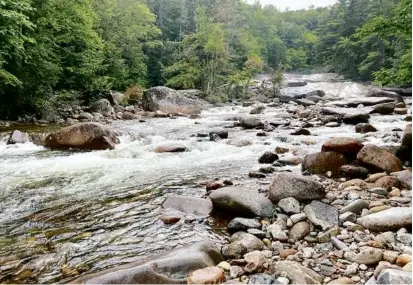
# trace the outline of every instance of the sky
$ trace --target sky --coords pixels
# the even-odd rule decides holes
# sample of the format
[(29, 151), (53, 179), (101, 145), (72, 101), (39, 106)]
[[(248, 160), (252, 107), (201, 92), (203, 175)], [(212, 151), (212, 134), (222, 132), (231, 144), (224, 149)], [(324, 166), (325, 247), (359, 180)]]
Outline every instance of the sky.
[[(331, 5), (337, 2), (335, 1), (337, 0), (260, 0), (261, 5), (266, 5), (271, 4), (277, 7), (279, 10), (284, 11), (288, 6), (289, 10), (296, 10), (308, 8), (309, 6), (313, 5), (316, 7), (323, 7)], [(247, 0), (247, 2), (252, 3), (256, 2), (255, 1), (255, 0)]]

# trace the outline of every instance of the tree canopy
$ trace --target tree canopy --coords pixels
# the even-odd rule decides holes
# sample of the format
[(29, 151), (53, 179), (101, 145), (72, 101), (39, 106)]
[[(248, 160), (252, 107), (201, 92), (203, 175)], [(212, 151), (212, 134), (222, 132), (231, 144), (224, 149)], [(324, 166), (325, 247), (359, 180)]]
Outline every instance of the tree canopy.
[(195, 88), (203, 90), (208, 100), (215, 102), (224, 102), (232, 96), (244, 96), (253, 75), (260, 72), (301, 71), (327, 71), (340, 73), (352, 80), (374, 82), (379, 85), (398, 86), (411, 85), (411, 55), (412, 51), (411, 24), (412, 0), (341, 0), (331, 7), (282, 12), (273, 6), (261, 6), (258, 1), (253, 5), (240, 0), (0, 0), (0, 118), (14, 118), (25, 113), (41, 115), (43, 109), (50, 104), (56, 93), (63, 93), (67, 90), (88, 91), (112, 89), (122, 91), (138, 85), (144, 88), (159, 85), (166, 85), (178, 89)]

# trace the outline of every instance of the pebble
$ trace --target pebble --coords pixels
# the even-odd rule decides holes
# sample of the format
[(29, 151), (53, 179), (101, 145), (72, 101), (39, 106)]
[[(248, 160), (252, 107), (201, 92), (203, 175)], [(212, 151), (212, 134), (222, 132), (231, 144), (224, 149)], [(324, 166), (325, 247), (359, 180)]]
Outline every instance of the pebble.
[(290, 217), (291, 220), (294, 224), (299, 222), (302, 221), (306, 220), (306, 218), (307, 218), (305, 213), (298, 213), (300, 214), (296, 214), (291, 216)]

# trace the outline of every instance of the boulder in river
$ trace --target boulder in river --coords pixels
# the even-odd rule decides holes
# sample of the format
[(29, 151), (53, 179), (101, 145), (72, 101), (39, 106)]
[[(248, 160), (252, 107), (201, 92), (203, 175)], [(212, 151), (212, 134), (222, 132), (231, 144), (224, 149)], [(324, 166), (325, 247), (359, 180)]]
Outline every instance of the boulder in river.
[(255, 117), (245, 117), (240, 120), (240, 124), (243, 128), (250, 129), (258, 128), (262, 128), (264, 125), (260, 119)]
[(308, 83), (304, 81), (302, 82), (288, 82), (287, 85), (289, 87), (302, 87), (308, 85)]
[(25, 133), (18, 130), (14, 130), (11, 134), (7, 142), (8, 145), (17, 144), (21, 144), (25, 143), (29, 141), (29, 134)]
[(199, 114), (202, 110), (207, 104), (207, 103), (197, 98), (189, 93), (182, 92), (172, 89), (165, 87), (154, 87), (145, 91), (142, 100), (143, 107), (145, 111), (153, 111), (151, 112), (159, 111), (170, 114), (175, 114), (179, 113), (188, 115), (195, 114)]
[(101, 99), (93, 103), (89, 109), (91, 112), (95, 112), (103, 114), (105, 116), (110, 116), (113, 110), (109, 100), (105, 99)]
[(258, 193), (253, 190), (247, 188), (239, 187), (225, 187), (212, 192), (210, 196), (215, 208), (230, 212), (238, 215), (244, 217), (272, 217), (274, 210), (273, 205), (270, 200), (263, 195)]
[(377, 132), (378, 130), (373, 126), (369, 124), (363, 123), (356, 125), (356, 129), (355, 127), (356, 133), (367, 134), (365, 133)]
[(320, 199), (324, 198), (326, 194), (323, 185), (316, 181), (310, 178), (305, 177), (300, 175), (288, 173), (278, 173), (273, 179), (270, 185), (269, 190), (269, 197), (274, 203), (278, 203), (280, 200), (291, 197), (296, 199), (299, 201), (313, 200)]
[(360, 112), (359, 113), (355, 113), (345, 114), (342, 119), (344, 123), (356, 125), (362, 123), (368, 123), (370, 118), (370, 116), (368, 113)]
[(412, 157), (412, 124), (408, 124), (405, 130), (400, 148), (397, 151), (397, 157), (404, 161), (411, 163)]
[(406, 207), (394, 207), (389, 209), (376, 213), (371, 214), (363, 217), (357, 220), (357, 223), (370, 230), (377, 232), (396, 231), (402, 228), (407, 227), (411, 227), (412, 221), (412, 208)]
[(328, 140), (323, 144), (322, 149), (323, 152), (333, 152), (340, 153), (344, 155), (348, 158), (355, 158), (360, 150), (362, 149), (364, 145), (359, 141), (356, 139), (348, 137), (335, 137), (337, 138), (332, 138)]
[(263, 104), (258, 104), (254, 106), (253, 106), (250, 112), (251, 115), (254, 115), (263, 113), (266, 108), (265, 107)]
[(367, 165), (389, 172), (396, 172), (402, 170), (402, 163), (397, 157), (383, 149), (374, 145), (365, 145), (360, 151), (357, 156), (358, 160)]
[(73, 284), (182, 284), (186, 284), (188, 275), (195, 270), (201, 269), (219, 264), (224, 259), (214, 244), (209, 242), (202, 242), (196, 244), (171, 251), (171, 252), (123, 266), (113, 268), (97, 273), (85, 276), (71, 282)]
[(313, 90), (315, 91), (311, 91), (306, 94), (307, 99), (308, 97), (315, 96), (323, 97), (327, 94), (322, 90)]
[(259, 163), (264, 164), (271, 164), (275, 161), (279, 159), (278, 155), (272, 152), (268, 151), (267, 150), (259, 159)]
[(155, 152), (160, 153), (173, 153), (186, 152), (187, 150), (187, 148), (185, 146), (176, 144), (177, 145), (168, 145), (158, 146), (155, 150)]
[(168, 208), (177, 210), (181, 212), (193, 215), (200, 216), (207, 216), (211, 213), (213, 209), (213, 205), (210, 199), (206, 199), (194, 197), (178, 196), (168, 196), (164, 201), (161, 206), (165, 209), (169, 209)]
[(342, 154), (335, 152), (320, 152), (305, 156), (302, 166), (303, 170), (308, 170), (312, 174), (322, 174), (324, 175), (330, 171), (332, 176), (337, 176), (340, 174), (342, 166), (348, 164), (346, 157)]
[(380, 104), (373, 106), (373, 111), (370, 113), (376, 113), (384, 115), (391, 114), (393, 113), (395, 108), (395, 104), (393, 103), (384, 103)]
[(119, 140), (115, 134), (115, 133), (107, 129), (103, 126), (97, 123), (81, 123), (63, 128), (56, 132), (52, 133), (45, 138), (45, 147), (53, 149), (69, 149), (92, 150), (96, 150), (115, 149), (115, 145), (119, 143)]

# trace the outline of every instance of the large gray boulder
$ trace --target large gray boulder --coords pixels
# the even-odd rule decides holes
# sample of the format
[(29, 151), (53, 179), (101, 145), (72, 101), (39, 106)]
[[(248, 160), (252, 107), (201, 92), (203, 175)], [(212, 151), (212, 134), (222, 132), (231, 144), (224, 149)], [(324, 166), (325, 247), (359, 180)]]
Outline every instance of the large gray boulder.
[(142, 100), (143, 107), (145, 111), (160, 111), (166, 113), (170, 113), (175, 114), (180, 113), (189, 115), (192, 114), (197, 114), (201, 113), (202, 109), (206, 107), (207, 103), (200, 99), (199, 99), (192, 95), (193, 92), (186, 93), (182, 91), (177, 91), (173, 89), (165, 87), (154, 87), (145, 91)]
[(274, 210), (273, 205), (270, 200), (263, 195), (258, 193), (253, 190), (247, 188), (239, 187), (225, 187), (212, 192), (210, 196), (215, 208), (219, 209), (236, 214), (243, 217), (272, 217)]
[(219, 251), (213, 243), (207, 242), (203, 242), (177, 249), (165, 254), (150, 258), (124, 266), (110, 269), (94, 274), (84, 276), (71, 282), (73, 284), (187, 284), (187, 275), (196, 270), (219, 264), (223, 259)]
[(269, 196), (272, 202), (277, 203), (281, 200), (287, 198), (292, 197), (300, 201), (313, 200), (320, 199), (324, 198), (326, 194), (323, 185), (313, 179), (309, 178), (299, 175), (287, 173), (280, 173), (275, 176), (272, 181), (269, 188)]
[(60, 130), (47, 136), (45, 140), (45, 147), (53, 149), (69, 149), (92, 150), (104, 150), (108, 149), (112, 150), (119, 141), (115, 133), (107, 129), (103, 126), (97, 123), (80, 123), (67, 127), (63, 128)]
[(370, 231), (381, 232), (392, 231), (396, 231), (402, 228), (407, 227), (411, 227), (412, 221), (412, 208), (406, 207), (394, 207), (389, 209), (376, 213), (371, 214), (363, 217), (357, 220), (357, 223), (370, 230)]
[(90, 112), (94, 112), (104, 114), (102, 115), (109, 116), (112, 112), (112, 107), (108, 99), (101, 99), (93, 103), (89, 109)]

